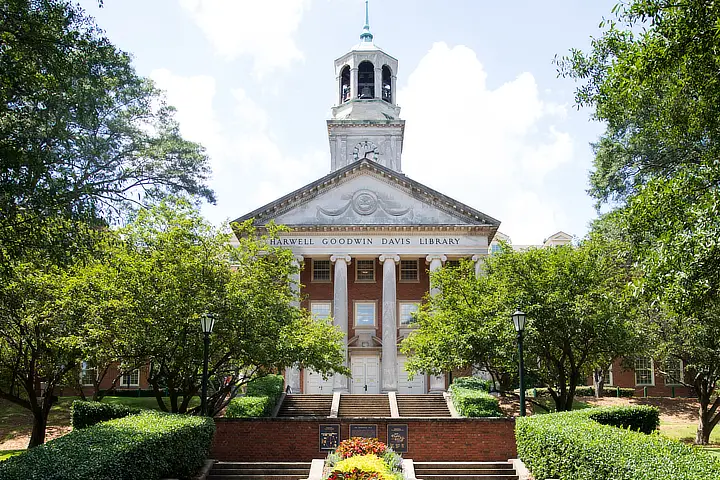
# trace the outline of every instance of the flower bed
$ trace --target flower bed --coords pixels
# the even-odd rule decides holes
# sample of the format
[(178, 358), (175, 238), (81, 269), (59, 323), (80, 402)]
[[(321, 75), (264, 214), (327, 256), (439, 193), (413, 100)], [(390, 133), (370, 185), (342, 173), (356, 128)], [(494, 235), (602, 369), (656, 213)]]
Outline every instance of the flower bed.
[(337, 449), (326, 457), (324, 476), (325, 480), (402, 480), (402, 457), (377, 439), (354, 437), (340, 443)]

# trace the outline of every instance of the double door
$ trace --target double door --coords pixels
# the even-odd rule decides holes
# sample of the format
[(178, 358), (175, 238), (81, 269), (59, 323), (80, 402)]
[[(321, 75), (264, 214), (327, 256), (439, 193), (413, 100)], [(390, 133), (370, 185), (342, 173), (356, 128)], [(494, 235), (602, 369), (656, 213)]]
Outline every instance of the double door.
[(379, 373), (380, 371), (380, 362), (378, 356), (354, 356), (351, 360), (351, 370), (352, 374), (351, 393), (356, 394), (380, 394), (380, 389)]
[(304, 392), (310, 394), (333, 394), (333, 377), (331, 376), (326, 379), (323, 378), (321, 374), (308, 369), (305, 369), (305, 383), (306, 387)]

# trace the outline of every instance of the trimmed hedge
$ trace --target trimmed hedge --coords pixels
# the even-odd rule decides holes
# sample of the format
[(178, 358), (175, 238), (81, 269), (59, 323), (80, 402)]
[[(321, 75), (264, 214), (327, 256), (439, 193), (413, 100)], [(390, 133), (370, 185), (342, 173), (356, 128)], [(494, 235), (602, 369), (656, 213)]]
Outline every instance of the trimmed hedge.
[(225, 414), (225, 418), (240, 418), (261, 417), (266, 416), (271, 414), (275, 404), (269, 397), (254, 397), (244, 396), (234, 398), (228, 405)]
[(456, 409), (460, 415), (467, 417), (500, 417), (504, 415), (500, 409), (498, 399), (486, 392), (481, 390), (472, 390), (464, 388), (459, 388), (453, 384), (450, 389), (451, 398)]
[[(516, 422), (516, 432), (518, 455), (529, 468), (536, 478), (554, 478), (571, 480), (703, 480), (720, 478), (720, 461), (699, 449), (666, 438), (656, 434), (649, 435), (598, 423), (591, 418), (613, 419), (633, 417), (630, 412), (621, 412), (617, 409), (609, 414), (602, 413), (604, 409), (583, 410), (520, 418)], [(654, 415), (644, 409), (638, 409), (637, 418), (649, 417)]]
[(459, 377), (454, 379), (452, 385), (458, 388), (463, 388), (471, 390), (481, 390), (489, 393), (492, 386), (492, 382), (488, 380), (483, 379), (479, 377)]
[[(549, 396), (548, 388), (543, 387), (526, 390), (526, 395), (534, 398)], [(578, 386), (576, 389), (576, 396), (595, 396), (595, 388), (592, 386)], [(617, 397), (618, 390), (617, 387), (603, 387), (603, 395), (607, 397)], [(620, 397), (627, 398), (633, 397), (635, 393), (634, 388), (619, 388)]]
[(72, 404), (71, 408), (72, 412), (72, 417), (71, 422), (74, 429), (80, 429), (88, 427), (104, 421), (121, 418), (140, 413), (141, 409), (124, 405), (87, 401), (76, 400)]
[(98, 424), (84, 429), (72, 431), (66, 435), (0, 463), (0, 480), (82, 480), (91, 479), (114, 480), (157, 480), (163, 478), (187, 478), (200, 469), (208, 455), (215, 429), (214, 421), (209, 418), (184, 415), (176, 415), (147, 410), (139, 414)]
[(228, 418), (245, 418), (270, 416), (280, 397), (283, 392), (284, 378), (280, 375), (269, 375), (257, 378), (248, 383), (246, 389), (246, 396), (237, 397), (230, 402), (226, 410), (225, 416)]
[(596, 409), (589, 409), (585, 412), (589, 418), (603, 425), (607, 425), (621, 428), (625, 428), (647, 434), (651, 434), (657, 430), (660, 424), (660, 413), (658, 408), (649, 406), (634, 406), (632, 407), (616, 407)]

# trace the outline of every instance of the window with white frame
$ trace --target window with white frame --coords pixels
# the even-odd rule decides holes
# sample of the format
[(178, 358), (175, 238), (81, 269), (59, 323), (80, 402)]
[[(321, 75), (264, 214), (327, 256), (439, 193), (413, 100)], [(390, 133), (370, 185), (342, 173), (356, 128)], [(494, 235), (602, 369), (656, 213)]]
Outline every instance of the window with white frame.
[(310, 310), (314, 319), (326, 321), (331, 317), (332, 313), (332, 305), (330, 301), (312, 301), (310, 304)]
[(678, 385), (682, 383), (684, 379), (684, 366), (682, 360), (678, 358), (674, 357), (670, 357), (665, 360), (665, 385)]
[(97, 369), (91, 366), (86, 362), (82, 362), (81, 367), (81, 373), (80, 377), (81, 385), (86, 386), (92, 386), (97, 379)]
[(120, 383), (120, 387), (126, 387), (139, 386), (140, 369), (137, 369), (133, 371), (122, 375)]
[(331, 264), (330, 260), (318, 260), (312, 259), (312, 280), (315, 282), (331, 282)]
[(415, 321), (413, 314), (417, 312), (419, 309), (420, 302), (418, 301), (409, 302), (405, 301), (399, 302), (399, 322), (401, 326), (405, 326), (409, 325)]
[(356, 263), (356, 282), (375, 282), (375, 259), (358, 259)]
[(415, 282), (419, 280), (419, 267), (418, 260), (417, 259), (413, 260), (400, 260), (400, 282)]
[(635, 359), (634, 371), (635, 369), (635, 382), (637, 386), (650, 386), (654, 385), (654, 375), (653, 360), (650, 358), (644, 357)]
[(354, 314), (355, 324), (357, 326), (375, 326), (376, 306), (375, 302), (355, 302)]
[(606, 385), (610, 386), (614, 385), (613, 376), (612, 365), (609, 365), (603, 372), (603, 383)]
[(498, 243), (492, 243), (491, 246), (490, 253), (493, 254), (498, 254), (502, 252), (502, 246)]

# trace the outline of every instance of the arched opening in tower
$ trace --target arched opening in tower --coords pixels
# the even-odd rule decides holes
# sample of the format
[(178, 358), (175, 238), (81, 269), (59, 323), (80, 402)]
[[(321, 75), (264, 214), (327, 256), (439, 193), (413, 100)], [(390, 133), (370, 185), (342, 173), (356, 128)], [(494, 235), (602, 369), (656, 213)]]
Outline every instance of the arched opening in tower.
[(390, 69), (386, 64), (382, 68), (382, 99), (388, 103), (392, 103), (392, 74)]
[(364, 61), (359, 64), (358, 73), (358, 90), (359, 92), (358, 97), (361, 99), (370, 99), (375, 98), (374, 73), (374, 67), (372, 63), (368, 61)]
[(344, 103), (350, 100), (351, 96), (350, 77), (350, 67), (346, 65), (342, 69), (340, 77), (340, 104)]

